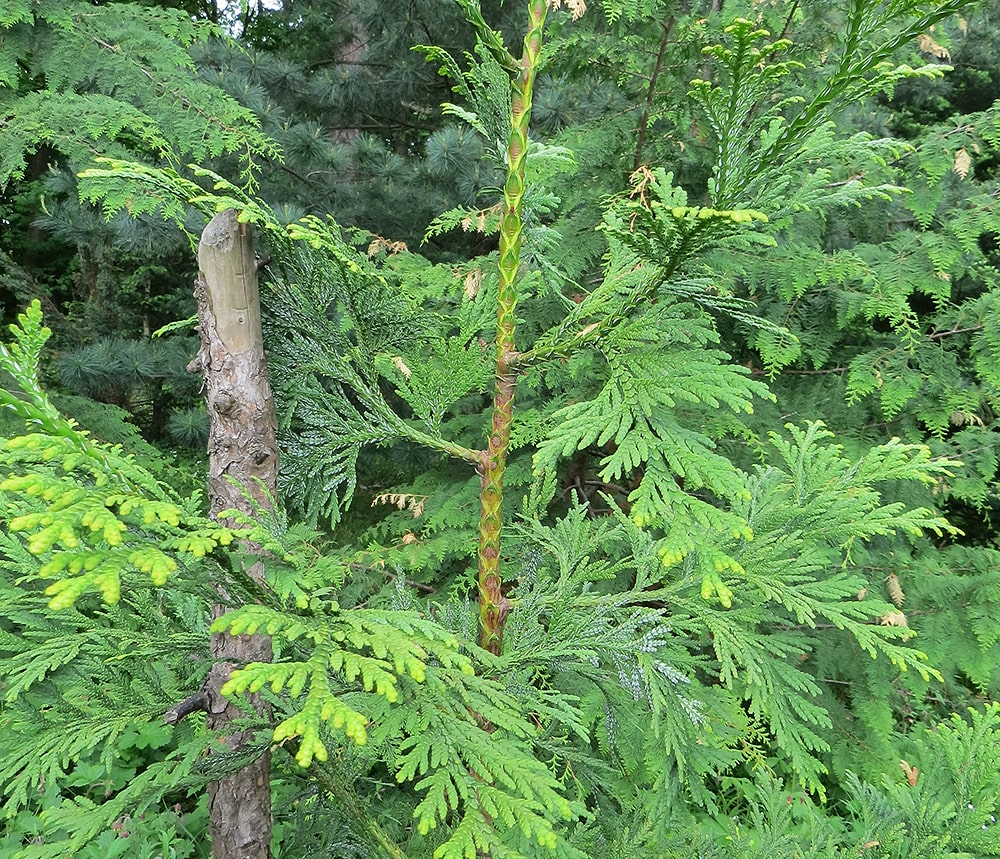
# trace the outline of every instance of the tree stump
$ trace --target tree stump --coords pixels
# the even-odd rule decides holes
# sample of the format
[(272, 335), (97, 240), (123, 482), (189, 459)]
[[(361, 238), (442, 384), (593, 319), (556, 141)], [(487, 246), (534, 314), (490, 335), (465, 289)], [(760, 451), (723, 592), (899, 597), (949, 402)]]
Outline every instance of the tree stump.
[[(253, 516), (253, 506), (247, 495), (264, 508), (273, 504), (277, 475), (276, 417), (262, 342), (256, 261), (247, 225), (239, 223), (236, 211), (228, 210), (215, 216), (203, 231), (198, 251), (199, 275), (195, 285), (202, 347), (188, 369), (202, 372), (210, 424), (208, 490), (211, 514), (217, 518), (221, 510), (234, 509)], [(270, 753), (266, 751), (242, 769), (209, 784), (210, 827), (213, 859), (271, 859)], [(205, 685), (207, 724), (232, 751), (239, 751), (253, 741), (253, 733), (228, 727), (246, 714), (219, 693), (235, 667), (251, 662), (271, 661), (272, 653), (269, 636), (212, 634), (211, 649), (214, 661)], [(212, 608), (213, 620), (233, 607), (223, 582), (217, 585), (219, 600)], [(247, 697), (259, 715), (271, 715), (257, 695)], [(246, 572), (263, 584), (264, 566), (257, 562)]]

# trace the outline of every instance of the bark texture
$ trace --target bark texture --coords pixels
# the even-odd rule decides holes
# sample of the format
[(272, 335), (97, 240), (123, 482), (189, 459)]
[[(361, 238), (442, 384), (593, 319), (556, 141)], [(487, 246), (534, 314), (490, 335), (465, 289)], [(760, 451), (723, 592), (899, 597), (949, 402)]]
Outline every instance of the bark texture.
[[(210, 422), (208, 491), (213, 517), (230, 508), (252, 514), (252, 506), (242, 494), (246, 490), (262, 507), (271, 504), (266, 492), (275, 493), (277, 473), (276, 418), (262, 342), (256, 262), (247, 226), (239, 223), (235, 210), (217, 215), (204, 230), (198, 250), (199, 274), (196, 287), (202, 348), (188, 369), (202, 372)], [(209, 804), (213, 859), (271, 859), (270, 754), (266, 752), (242, 769), (209, 785)], [(271, 642), (268, 636), (213, 634), (211, 648), (214, 662), (205, 686), (208, 728), (218, 732), (229, 749), (239, 750), (254, 739), (250, 732), (229, 729), (229, 724), (245, 715), (219, 692), (235, 667), (246, 663), (272, 660)], [(219, 601), (212, 609), (215, 618), (233, 607), (223, 584), (218, 584)], [(263, 582), (263, 566), (256, 563), (247, 573)], [(260, 699), (249, 697), (258, 714), (269, 715)]]

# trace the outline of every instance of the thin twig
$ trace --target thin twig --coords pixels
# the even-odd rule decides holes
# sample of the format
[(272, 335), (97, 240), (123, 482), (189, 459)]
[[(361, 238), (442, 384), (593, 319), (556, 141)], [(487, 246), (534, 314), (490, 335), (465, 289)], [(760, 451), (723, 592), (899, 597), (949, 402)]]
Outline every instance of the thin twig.
[(939, 339), (958, 334), (975, 332), (978, 331), (983, 330), (983, 324), (963, 328), (955, 328), (944, 331), (935, 331), (928, 335), (928, 339)]
[(778, 36), (778, 40), (784, 39), (788, 32), (792, 22), (792, 20), (799, 6), (799, 0), (795, 0), (785, 21), (783, 28)]
[(663, 31), (658, 53), (647, 91), (645, 103), (638, 127), (636, 148), (634, 155), (632, 171), (636, 171), (642, 162), (642, 155), (654, 100), (657, 82), (662, 68), (666, 50), (668, 45), (669, 36), (674, 24), (674, 19), (672, 15), (665, 24), (661, 24)]

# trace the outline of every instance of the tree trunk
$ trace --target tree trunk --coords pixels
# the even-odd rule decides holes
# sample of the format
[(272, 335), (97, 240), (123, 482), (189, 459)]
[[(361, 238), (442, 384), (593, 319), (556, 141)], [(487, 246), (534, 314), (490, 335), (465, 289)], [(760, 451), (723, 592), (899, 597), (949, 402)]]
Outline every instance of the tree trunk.
[[(253, 515), (253, 507), (243, 493), (249, 493), (259, 506), (270, 506), (275, 491), (277, 471), (276, 419), (262, 343), (256, 267), (249, 230), (237, 220), (237, 212), (230, 210), (215, 216), (205, 229), (198, 250), (199, 272), (196, 289), (202, 347), (189, 369), (202, 370), (210, 422), (208, 492), (213, 517), (229, 508)], [(269, 777), (270, 753), (266, 750), (245, 768), (209, 784), (210, 827), (213, 859), (269, 859), (272, 827)], [(253, 741), (253, 732), (229, 729), (232, 722), (246, 715), (219, 693), (235, 667), (251, 662), (270, 661), (272, 654), (269, 636), (213, 634), (211, 644), (214, 663), (206, 682), (208, 728), (218, 733), (227, 747), (237, 752)], [(219, 602), (213, 608), (213, 619), (233, 607), (224, 586), (219, 583)], [(270, 716), (265, 705), (257, 696), (247, 696), (258, 715)], [(263, 564), (254, 564), (247, 573), (263, 582)]]

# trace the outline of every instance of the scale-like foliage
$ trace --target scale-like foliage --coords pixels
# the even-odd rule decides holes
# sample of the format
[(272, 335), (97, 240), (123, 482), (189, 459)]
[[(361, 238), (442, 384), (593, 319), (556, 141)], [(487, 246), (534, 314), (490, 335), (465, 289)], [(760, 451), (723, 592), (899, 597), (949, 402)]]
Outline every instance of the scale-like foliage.
[[(894, 87), (901, 81), (915, 76), (934, 77), (944, 73), (940, 64), (930, 64), (917, 69), (891, 62), (895, 50), (959, 8), (958, 2), (931, 5), (905, 0), (874, 7), (858, 3), (848, 9), (843, 47), (838, 65), (820, 90), (808, 102), (798, 96), (782, 96), (779, 82), (803, 66), (794, 60), (780, 60), (775, 57), (793, 46), (789, 40), (764, 41), (771, 34), (748, 19), (738, 19), (726, 28), (727, 43), (707, 46), (704, 50), (718, 68), (721, 80), (718, 84), (698, 79), (692, 82), (692, 95), (700, 104), (714, 131), (717, 155), (709, 190), (715, 206), (761, 205), (768, 199), (772, 211), (792, 208), (857, 202), (884, 194), (887, 188), (871, 187), (854, 178), (834, 190), (828, 186), (829, 175), (821, 167), (801, 189), (789, 186), (796, 166), (809, 162), (832, 163), (851, 154), (848, 165), (866, 151), (891, 150), (896, 144), (860, 136), (838, 140), (829, 131), (834, 108)], [(871, 44), (889, 26), (896, 31), (891, 39)]]
[[(740, 431), (740, 415), (752, 413), (754, 397), (770, 398), (768, 389), (716, 348), (719, 338), (709, 310), (754, 324), (753, 305), (716, 290), (711, 283), (681, 274), (704, 249), (739, 236), (755, 237), (752, 226), (764, 217), (753, 211), (722, 211), (687, 207), (684, 192), (671, 186), (669, 176), (661, 173), (642, 177), (631, 195), (612, 207), (603, 223), (611, 245), (604, 281), (576, 307), (554, 331), (543, 336), (533, 354), (549, 358), (594, 341), (607, 365), (606, 380), (593, 398), (559, 408), (550, 418), (550, 428), (534, 457), (536, 473), (554, 466), (558, 459), (589, 448), (602, 451), (600, 479), (609, 485), (632, 479), (636, 485), (626, 496), (635, 522), (665, 531), (660, 551), (666, 567), (681, 561), (707, 533), (751, 536), (744, 523), (717, 502), (734, 500), (746, 492), (741, 473), (715, 449), (719, 436)], [(705, 579), (709, 591), (718, 571), (735, 564), (724, 552), (717, 552)], [(722, 409), (735, 415), (728, 422), (718, 414)], [(728, 602), (724, 589), (718, 595)]]
[(341, 678), (341, 684), (359, 682), (366, 692), (374, 692), (393, 704), (399, 700), (398, 684), (403, 675), (421, 683), (426, 676), (428, 659), (434, 658), (444, 667), (472, 672), (470, 661), (457, 652), (458, 641), (435, 624), (401, 612), (388, 613), (359, 610), (340, 612), (334, 603), (326, 614), (311, 618), (290, 618), (281, 612), (261, 606), (246, 607), (219, 619), (214, 628), (237, 634), (264, 632), (280, 643), (308, 639), (313, 651), (306, 662), (254, 663), (235, 673), (225, 688), (226, 694), (258, 691), (267, 684), (275, 694), (286, 688), (294, 699), (307, 692), (301, 711), (275, 727), (275, 741), (301, 735), (297, 759), (301, 766), (308, 766), (314, 757), (324, 762), (329, 754), (319, 735), (319, 723), (329, 720), (334, 728), (343, 728), (348, 738), (359, 744), (366, 743), (368, 717), (349, 708), (332, 693), (328, 677), (329, 672)]
[[(235, 672), (227, 693), (260, 692), (274, 707), (273, 733), (389, 855), (407, 837), (413, 854), (448, 858), (604, 855), (720, 855), (707, 836), (675, 849), (685, 799), (722, 814), (748, 796), (746, 822), (715, 821), (732, 855), (792, 855), (801, 843), (830, 856), (848, 827), (851, 852), (934, 853), (936, 834), (955, 822), (966, 842), (987, 855), (992, 843), (972, 841), (974, 816), (956, 818), (903, 769), (886, 789), (843, 777), (844, 763), (869, 757), (866, 778), (899, 752), (898, 715), (931, 712), (929, 692), (942, 677), (929, 661), (950, 639), (940, 628), (913, 642), (919, 615), (964, 599), (968, 626), (945, 682), (955, 695), (960, 661), (978, 692), (992, 689), (998, 636), (988, 599), (969, 589), (993, 581), (979, 553), (968, 575), (924, 587), (910, 558), (956, 535), (932, 505), (944, 498), (990, 502), (997, 462), (987, 452), (961, 466), (947, 454), (960, 445), (991, 447), (985, 396), (996, 385), (994, 332), (984, 332), (993, 309), (984, 241), (989, 194), (940, 231), (936, 181), (971, 169), (954, 149), (948, 159), (865, 134), (841, 133), (834, 110), (914, 76), (893, 54), (953, 6), (895, 2), (850, 5), (836, 67), (806, 98), (808, 69), (750, 20), (737, 20), (701, 58), (693, 94), (719, 143), (706, 205), (692, 205), (665, 170), (638, 170), (629, 192), (606, 201), (604, 268), (557, 276), (561, 240), (548, 223), (560, 210), (546, 170), (526, 174), (524, 247), (505, 238), (505, 289), (519, 289), (517, 310), (486, 270), (495, 257), (431, 269), (378, 238), (363, 255), (333, 222), (305, 216), (286, 229), (268, 207), (208, 172), (215, 194), (172, 173), (122, 165), (86, 174), (86, 193), (147, 212), (162, 204), (180, 221), (189, 202), (207, 210), (236, 205), (271, 244), (269, 349), (285, 432), (286, 492), (313, 523), (336, 520), (355, 494), (367, 493), (386, 516), (366, 530), (360, 524), (322, 558), (277, 516), (253, 533), (275, 592), (220, 619), (218, 629), (271, 634), (276, 660)], [(895, 418), (924, 398), (904, 432), (918, 419), (940, 435), (938, 460), (922, 445), (893, 441), (848, 448), (819, 424), (803, 421), (781, 434), (761, 372), (777, 374), (801, 356), (817, 371), (836, 353), (839, 332), (867, 326), (832, 373), (859, 403), (878, 393), (884, 417)], [(505, 572), (491, 608), (507, 628), (499, 655), (479, 651), (466, 571), (481, 492), (482, 437), (503, 428), (486, 416), (491, 326), (498, 302), (510, 325), (499, 358), (518, 386), (503, 516), (492, 507), (506, 542), (488, 547)], [(142, 525), (168, 559), (183, 554), (171, 540), (195, 520), (143, 499), (133, 520), (121, 489), (108, 506), (45, 468), (31, 483), (43, 495), (21, 521), (39, 551), (59, 550), (52, 572), (84, 572), (90, 557), (62, 551), (82, 534), (121, 558), (122, 522)], [(473, 1), (462, 0), (481, 42), (468, 73), (438, 53), (468, 104), (448, 110), (485, 136), (477, 151), (501, 148), (510, 110), (509, 57)], [(808, 833), (782, 778), (820, 796), (827, 788), (857, 800), (864, 823)], [(65, 649), (42, 644), (11, 660), (19, 700), (82, 657), (85, 639), (68, 635)], [(834, 254), (823, 244), (847, 207), (857, 220), (904, 211), (917, 227), (882, 244), (845, 233)], [(966, 804), (987, 794), (988, 727), (972, 741), (941, 742), (951, 758), (974, 757)], [(511, 227), (510, 212), (477, 201), (435, 224), (490, 235), (494, 214)], [(440, 133), (432, 168), (442, 172), (474, 151), (461, 135)], [(671, 28), (663, 25), (656, 73), (650, 76), (644, 133), (666, 117), (655, 83)], [(394, 153), (369, 135), (358, 142), (377, 176), (392, 179)], [(906, 209), (895, 198), (911, 155), (929, 180)], [(664, 11), (646, 2), (606, 4), (610, 24)], [(363, 792), (381, 804), (391, 837), (355, 809)], [(319, 125), (296, 127), (298, 152), (325, 149)], [(825, 391), (813, 388), (781, 412), (810, 416)], [(973, 276), (976, 303), (959, 305), (949, 284)], [(570, 163), (563, 150), (526, 145), (516, 153)], [(971, 355), (984, 386), (962, 391)], [(434, 599), (422, 603), (405, 585), (412, 574)], [(523, 521), (511, 530), (512, 500), (524, 494)], [(88, 581), (114, 597), (114, 580)], [(950, 546), (940, 558), (966, 563)], [(940, 67), (916, 73), (927, 83)]]
[(824, 625), (846, 632), (869, 657), (883, 656), (903, 671), (913, 667), (926, 680), (933, 671), (923, 654), (904, 644), (913, 633), (905, 626), (886, 623), (894, 608), (873, 594), (857, 599), (869, 583), (850, 566), (855, 547), (878, 536), (898, 533), (916, 535), (928, 529), (939, 532), (950, 527), (933, 511), (884, 502), (878, 487), (891, 479), (930, 481), (956, 464), (931, 460), (929, 450), (894, 442), (872, 449), (861, 461), (851, 461), (838, 446), (823, 442), (831, 436), (818, 424), (802, 429), (790, 428), (792, 440), (771, 436), (777, 457), (772, 466), (757, 468), (749, 501), (736, 505), (755, 535), (753, 541), (741, 544), (734, 553), (744, 577), (726, 577), (734, 593), (734, 606), (755, 605), (767, 612), (760, 619), (768, 633), (762, 646), (750, 650), (750, 641), (739, 634), (719, 635), (724, 618), (712, 618), (710, 627), (723, 676), (731, 676), (752, 700), (755, 712), (772, 723), (781, 747), (811, 787), (818, 788), (818, 753), (830, 748), (823, 736), (830, 723), (825, 707), (814, 702), (820, 691), (815, 679), (792, 661), (807, 662), (811, 650), (823, 650), (822, 639), (808, 632)]
[[(113, 607), (96, 608), (88, 603), (75, 610), (48, 611), (41, 591), (18, 582), (31, 567), (31, 560), (22, 556), (16, 569), (12, 563), (20, 554), (15, 540), (3, 539), (3, 590), (0, 601), (11, 632), (4, 634), (0, 652), (10, 684), (5, 691), (3, 740), (0, 744), (0, 774), (4, 783), (3, 812), (7, 818), (35, 802), (40, 784), (58, 785), (79, 761), (92, 756), (99, 773), (112, 773), (123, 737), (131, 731), (162, 722), (162, 713), (199, 681), (207, 651), (203, 615), (206, 604), (185, 595), (137, 593)], [(119, 793), (115, 798), (72, 827), (75, 845), (85, 843), (126, 811), (136, 812), (178, 785), (197, 782), (191, 772), (203, 741), (182, 729), (176, 737), (183, 748)], [(63, 701), (63, 707), (50, 708), (51, 700)]]
[[(0, 444), (0, 500), (6, 527), (0, 539), (0, 608), (3, 618), (0, 651), (6, 677), (0, 767), (5, 815), (35, 806), (39, 784), (57, 785), (54, 805), (45, 812), (69, 835), (31, 849), (25, 856), (50, 857), (70, 855), (128, 812), (139, 814), (173, 789), (182, 793), (202, 781), (192, 771), (204, 743), (186, 728), (178, 730), (176, 747), (149, 761), (149, 766), (105, 797), (82, 795), (76, 801), (58, 798), (58, 788), (73, 769), (92, 757), (95, 779), (116, 783), (117, 760), (131, 732), (161, 723), (165, 710), (187, 694), (205, 672), (208, 588), (205, 557), (233, 541), (233, 533), (201, 515), (199, 497), (181, 498), (120, 448), (94, 440), (58, 412), (38, 381), (39, 356), (48, 336), (37, 300), (20, 315), (11, 343), (0, 345), (0, 367), (21, 390), (0, 390), (0, 403), (17, 418), (20, 427)], [(169, 590), (160, 589), (169, 579), (181, 581)]]
[(442, 107), (444, 113), (458, 117), (482, 136), (491, 149), (492, 157), (498, 164), (503, 162), (503, 153), (511, 130), (509, 71), (499, 63), (495, 52), (481, 42), (476, 49), (475, 55), (467, 53), (465, 57), (467, 67), (464, 71), (449, 54), (439, 47), (427, 46), (419, 48), (431, 62), (440, 63), (439, 73), (453, 82), (453, 91), (460, 96), (464, 104), (445, 103)]
[[(525, 705), (547, 722), (554, 715), (585, 737), (572, 706), (526, 687), (518, 694), (509, 684), (490, 677), (504, 666), (484, 661), (487, 655), (473, 648), (472, 655), (459, 649), (460, 638), (436, 621), (406, 610), (350, 609), (313, 598), (306, 613), (248, 605), (217, 620), (216, 627), (235, 633), (267, 632), (281, 656), (274, 664), (255, 663), (235, 671), (226, 689), (228, 695), (268, 688), (274, 696), (285, 691), (284, 716), (273, 729), (276, 742), (297, 738), (296, 759), (304, 767), (333, 756), (330, 746), (343, 746), (339, 733), (356, 746), (372, 745), (391, 765), (398, 783), (411, 783), (420, 798), (411, 810), (418, 833), (429, 836), (440, 827), (447, 829), (433, 853), (440, 859), (464, 859), (484, 848), (506, 856), (579, 856), (558, 833), (557, 825), (583, 812), (565, 797), (562, 784), (532, 750), (532, 742), (543, 737), (540, 727), (522, 718)], [(521, 833), (512, 841), (507, 830)]]
[(441, 435), (443, 418), (462, 398), (472, 393), (478, 394), (486, 391), (492, 378), (492, 370), (487, 355), (476, 340), (457, 335), (442, 342), (426, 344), (423, 353), (413, 353), (406, 349), (401, 349), (402, 355), (394, 356), (391, 360), (383, 359), (383, 375), (396, 381), (397, 391), (432, 435)]
[(49, 333), (41, 323), (41, 310), (37, 300), (19, 318), (20, 326), (12, 326), (15, 342), (0, 346), (0, 366), (21, 385), (22, 397), (0, 389), (0, 403), (37, 431), (10, 437), (2, 441), (3, 473), (0, 489), (4, 494), (8, 530), (13, 534), (24, 533), (27, 551), (43, 560), (36, 575), (55, 581), (46, 588), (53, 608), (71, 606), (85, 591), (98, 590), (108, 603), (119, 600), (123, 577), (143, 572), (154, 585), (163, 585), (179, 566), (198, 559), (233, 540), (233, 533), (198, 515), (191, 504), (174, 497), (169, 489), (119, 449), (93, 441), (58, 413), (37, 381), (39, 355)]
[(662, 303), (610, 331), (602, 345), (610, 376), (595, 399), (562, 408), (551, 417), (552, 428), (535, 455), (536, 470), (554, 466), (556, 460), (592, 446), (609, 450), (601, 461), (600, 479), (612, 484), (642, 469), (641, 480), (628, 497), (632, 517), (640, 524), (669, 528), (670, 536), (663, 548), (665, 564), (681, 561), (705, 530), (726, 533), (741, 530), (741, 522), (694, 494), (704, 488), (718, 498), (732, 500), (744, 492), (743, 482), (731, 463), (714, 451), (715, 439), (697, 428), (702, 410), (713, 411), (723, 406), (738, 412), (751, 411), (751, 397), (767, 391), (724, 362), (726, 356), (710, 347), (717, 339), (709, 319), (689, 305)]
[[(271, 311), (266, 330), (276, 386), (280, 392), (279, 419), (286, 448), (299, 465), (285, 476), (287, 497), (313, 521), (320, 517), (335, 522), (353, 495), (358, 455), (363, 446), (385, 444), (401, 438), (423, 442), (451, 452), (457, 449), (440, 436), (441, 419), (446, 409), (482, 380), (482, 357), (469, 349), (467, 342), (454, 342), (449, 348), (463, 360), (458, 367), (439, 368), (436, 378), (431, 362), (413, 378), (405, 358), (434, 348), (422, 334), (427, 326), (388, 273), (380, 273), (370, 260), (343, 242), (337, 226), (308, 219), (291, 226), (291, 236), (303, 245), (281, 260), (267, 302)], [(426, 431), (413, 427), (389, 405), (380, 387), (380, 378), (396, 378), (402, 396), (426, 425)]]
[[(590, 719), (599, 719), (609, 748), (636, 778), (657, 779), (656, 750), (667, 755), (694, 796), (703, 798), (692, 776), (732, 762), (734, 738), (717, 727), (738, 700), (748, 701), (749, 713), (772, 733), (786, 765), (809, 789), (820, 791), (828, 759), (831, 718), (819, 671), (852, 640), (855, 653), (883, 658), (901, 670), (913, 669), (927, 682), (935, 673), (925, 655), (911, 646), (912, 629), (887, 623), (895, 607), (874, 594), (858, 599), (870, 581), (851, 561), (866, 543), (885, 535), (950, 529), (935, 512), (886, 501), (880, 489), (890, 481), (932, 482), (957, 464), (932, 460), (929, 449), (895, 442), (875, 448), (860, 460), (849, 459), (822, 426), (814, 424), (802, 429), (789, 427), (790, 438), (774, 434), (767, 463), (743, 478), (744, 492), (732, 502), (732, 513), (754, 537), (750, 540), (704, 534), (684, 562), (664, 571), (661, 544), (623, 515), (601, 524), (588, 523), (581, 508), (550, 529), (533, 522), (526, 534), (554, 569), (544, 575), (534, 563), (511, 618), (511, 658), (537, 672), (540, 659), (553, 679), (581, 697)], [(707, 672), (732, 692), (735, 701), (701, 687), (696, 679)], [(593, 583), (619, 580), (630, 575), (633, 590), (590, 588)], [(635, 719), (635, 705), (645, 700), (657, 728)], [(617, 675), (624, 696), (609, 695), (608, 674)], [(734, 560), (729, 568), (715, 566), (722, 554)]]

